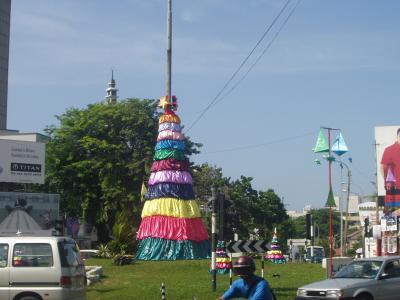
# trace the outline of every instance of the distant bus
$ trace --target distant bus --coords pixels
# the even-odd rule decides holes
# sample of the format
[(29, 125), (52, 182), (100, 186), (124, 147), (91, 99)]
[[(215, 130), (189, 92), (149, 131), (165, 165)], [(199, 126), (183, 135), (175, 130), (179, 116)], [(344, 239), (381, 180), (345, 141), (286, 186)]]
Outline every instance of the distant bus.
[(325, 258), (324, 248), (321, 246), (307, 246), (306, 251), (305, 257), (304, 258), (306, 262), (321, 263), (323, 259), (324, 258)]

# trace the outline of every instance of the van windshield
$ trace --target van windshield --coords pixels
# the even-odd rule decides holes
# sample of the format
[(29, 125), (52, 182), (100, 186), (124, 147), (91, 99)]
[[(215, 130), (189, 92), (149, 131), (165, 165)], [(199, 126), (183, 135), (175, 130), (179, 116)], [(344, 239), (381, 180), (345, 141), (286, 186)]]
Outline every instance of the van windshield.
[[(324, 250), (325, 249), (321, 248), (314, 247), (313, 252), (313, 256), (316, 257), (324, 257)], [(307, 256), (310, 257), (311, 257), (311, 248), (307, 248)]]
[(58, 242), (58, 246), (60, 257), (62, 267), (77, 267), (84, 264), (80, 257), (79, 249), (75, 242), (66, 240), (65, 240), (63, 241)]

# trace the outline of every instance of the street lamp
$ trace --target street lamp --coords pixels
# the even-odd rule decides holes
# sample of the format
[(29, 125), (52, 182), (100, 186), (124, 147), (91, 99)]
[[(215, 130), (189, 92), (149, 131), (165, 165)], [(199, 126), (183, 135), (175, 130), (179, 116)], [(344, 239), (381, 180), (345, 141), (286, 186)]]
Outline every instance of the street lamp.
[[(351, 176), (351, 172), (348, 166), (348, 165), (343, 162), (339, 162), (340, 166), (343, 170), (343, 166), (345, 166), (347, 170), (348, 179), (347, 184), (347, 191), (346, 210), (345, 214), (344, 231), (344, 236), (341, 236), (341, 242), (342, 256), (347, 254), (347, 242), (348, 222), (348, 214), (349, 206), (350, 194)], [(342, 209), (340, 210), (341, 214), (341, 227), (343, 220)]]

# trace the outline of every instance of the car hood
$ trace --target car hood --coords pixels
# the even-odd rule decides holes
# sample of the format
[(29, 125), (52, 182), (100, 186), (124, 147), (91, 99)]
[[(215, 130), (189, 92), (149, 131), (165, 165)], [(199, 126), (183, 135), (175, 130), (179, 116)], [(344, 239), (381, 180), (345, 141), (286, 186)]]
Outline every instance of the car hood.
[(311, 284), (300, 287), (300, 289), (315, 290), (341, 289), (352, 287), (355, 287), (359, 285), (368, 286), (370, 282), (374, 282), (374, 279), (351, 278), (339, 278), (337, 279), (329, 279), (321, 281), (316, 282)]

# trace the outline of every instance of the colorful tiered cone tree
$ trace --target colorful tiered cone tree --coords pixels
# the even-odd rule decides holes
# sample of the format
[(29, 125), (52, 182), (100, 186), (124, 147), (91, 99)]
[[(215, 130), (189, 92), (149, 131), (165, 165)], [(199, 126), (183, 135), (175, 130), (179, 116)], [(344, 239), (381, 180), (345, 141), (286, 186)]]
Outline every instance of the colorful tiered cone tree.
[(286, 262), (286, 260), (282, 253), (281, 249), (280, 251), (280, 246), (278, 242), (276, 230), (276, 227), (274, 230), (274, 234), (273, 238), (271, 242), (271, 250), (267, 252), (266, 258), (272, 262), (278, 264), (285, 264)]
[(223, 241), (218, 241), (216, 248), (216, 269), (219, 274), (225, 274), (229, 272), (229, 271), (232, 267), (232, 263), (230, 259), (227, 254), (225, 242)]
[(210, 246), (206, 229), (202, 221), (198, 205), (195, 199), (192, 183), (192, 178), (189, 172), (189, 162), (184, 153), (185, 147), (184, 136), (181, 131), (180, 118), (175, 112), (177, 106), (175, 97), (171, 97), (173, 101), (169, 101), (168, 97), (163, 97), (160, 101), (160, 106), (165, 110), (159, 119), (159, 130), (151, 172), (148, 182), (148, 188), (145, 198), (145, 202), (142, 212), (142, 220), (137, 235), (139, 245), (136, 257), (141, 260), (167, 260), (190, 259), (202, 259), (210, 257)]

